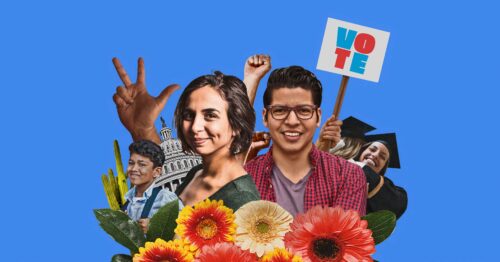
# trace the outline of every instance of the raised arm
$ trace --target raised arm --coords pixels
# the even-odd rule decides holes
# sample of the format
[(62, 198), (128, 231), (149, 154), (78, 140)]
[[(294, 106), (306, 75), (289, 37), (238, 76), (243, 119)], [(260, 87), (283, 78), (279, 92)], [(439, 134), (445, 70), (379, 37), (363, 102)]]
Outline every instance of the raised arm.
[(244, 68), (244, 77), (243, 82), (245, 83), (247, 90), (247, 94), (249, 98), (251, 104), (253, 105), (258, 87), (259, 84), (262, 78), (270, 71), (271, 67), (271, 57), (267, 55), (255, 55), (251, 56), (246, 60)]
[(113, 99), (117, 107), (117, 111), (121, 122), (130, 133), (134, 141), (142, 139), (147, 139), (153, 141), (159, 145), (161, 142), (155, 127), (154, 123), (172, 93), (180, 87), (176, 84), (168, 85), (157, 97), (151, 96), (147, 91), (145, 81), (145, 72), (144, 61), (141, 57), (138, 60), (137, 78), (135, 83), (132, 83), (127, 73), (121, 64), (118, 58), (113, 58), (113, 63), (119, 76), (123, 83), (123, 86), (118, 86), (114, 95)]
[[(254, 104), (255, 98), (259, 84), (262, 78), (270, 71), (271, 67), (271, 57), (267, 55), (260, 54), (251, 56), (245, 61), (244, 70), (244, 77), (243, 81), (247, 89), (247, 93), (249, 100), (252, 105)], [(251, 147), (246, 150), (241, 152), (237, 157), (241, 162), (243, 164), (252, 159), (252, 155), (257, 154), (260, 149), (256, 149), (255, 144), (256, 143), (252, 143)], [(264, 146), (265, 144), (261, 145)]]
[(258, 155), (259, 151), (265, 148), (269, 147), (271, 140), (270, 134), (266, 132), (255, 132), (253, 136), (252, 142), (249, 149), (247, 153), (243, 164), (245, 164), (250, 161)]

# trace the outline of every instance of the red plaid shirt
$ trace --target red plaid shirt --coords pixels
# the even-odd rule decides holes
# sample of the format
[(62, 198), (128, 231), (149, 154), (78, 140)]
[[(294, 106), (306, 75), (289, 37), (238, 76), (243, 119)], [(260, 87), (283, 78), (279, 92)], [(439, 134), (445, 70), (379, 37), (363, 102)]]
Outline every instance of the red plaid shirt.
[[(340, 206), (346, 210), (355, 210), (362, 216), (366, 214), (367, 187), (365, 175), (360, 167), (341, 158), (319, 150), (313, 145), (310, 155), (310, 160), (313, 167), (312, 172), (307, 181), (304, 197), (304, 207), (306, 211), (316, 205), (327, 206)], [(265, 155), (261, 155), (245, 165), (245, 169), (252, 177), (263, 200), (276, 202), (276, 197), (271, 180), (271, 176), (273, 168), (274, 162), (272, 155), (272, 148)]]

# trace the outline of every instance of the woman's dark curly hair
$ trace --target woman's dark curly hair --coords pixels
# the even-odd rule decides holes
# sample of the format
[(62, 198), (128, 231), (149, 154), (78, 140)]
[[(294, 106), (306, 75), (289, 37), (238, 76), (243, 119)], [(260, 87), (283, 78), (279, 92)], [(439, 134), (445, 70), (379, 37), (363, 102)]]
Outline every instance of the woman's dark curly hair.
[(196, 151), (189, 146), (182, 131), (183, 125), (183, 114), (188, 102), (190, 95), (196, 90), (205, 86), (209, 86), (216, 90), (220, 95), (228, 104), (227, 115), (229, 123), (234, 133), (237, 134), (233, 139), (230, 148), (230, 152), (235, 155), (245, 150), (250, 146), (256, 118), (254, 109), (249, 101), (245, 84), (239, 78), (228, 75), (223, 75), (220, 71), (215, 71), (214, 74), (201, 76), (193, 80), (184, 90), (179, 99), (174, 115), (178, 138), (181, 142), (184, 151), (188, 153), (192, 153)]
[(158, 167), (162, 167), (165, 161), (165, 156), (163, 151), (160, 146), (153, 142), (148, 140), (139, 140), (134, 142), (129, 146), (130, 156), (134, 153), (148, 158), (153, 162), (153, 166), (154, 168)]

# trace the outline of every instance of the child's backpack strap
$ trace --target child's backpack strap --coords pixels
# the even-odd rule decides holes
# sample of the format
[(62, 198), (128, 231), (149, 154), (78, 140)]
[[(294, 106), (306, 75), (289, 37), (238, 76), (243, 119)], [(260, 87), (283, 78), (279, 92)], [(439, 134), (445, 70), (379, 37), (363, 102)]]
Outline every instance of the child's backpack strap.
[(158, 194), (162, 189), (161, 185), (160, 187), (153, 188), (152, 194), (147, 200), (145, 204), (141, 214), (141, 218), (148, 218), (148, 216), (150, 212), (154, 202)]
[(129, 205), (129, 200), (127, 200), (121, 207), (121, 211), (127, 212), (125, 211), (127, 211), (128, 203)]

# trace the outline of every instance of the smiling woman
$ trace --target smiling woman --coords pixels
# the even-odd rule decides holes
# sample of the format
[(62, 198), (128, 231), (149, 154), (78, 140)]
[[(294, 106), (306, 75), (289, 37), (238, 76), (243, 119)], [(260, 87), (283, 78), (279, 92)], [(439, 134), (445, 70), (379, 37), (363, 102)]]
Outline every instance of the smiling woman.
[[(216, 72), (212, 75), (204, 75), (193, 80), (184, 90), (179, 99), (175, 112), (175, 121), (178, 137), (181, 141), (183, 150), (188, 153), (195, 153), (200, 155), (203, 161), (202, 165), (196, 166), (189, 172), (176, 192), (185, 205), (193, 205), (208, 198), (215, 200), (223, 200), (225, 205), (235, 210), (247, 202), (260, 199), (259, 194), (252, 179), (243, 168), (240, 153), (245, 152), (250, 145), (255, 124), (255, 112), (249, 101), (245, 84), (238, 77), (224, 75), (220, 72)], [(154, 123), (169, 97), (179, 86), (175, 84), (170, 85), (162, 91), (158, 97), (151, 96), (147, 91), (145, 83), (145, 67), (143, 58), (138, 59), (137, 81), (133, 83), (118, 59), (114, 57), (113, 62), (117, 72), (124, 85), (118, 87), (113, 97), (121, 121), (130, 133), (135, 141), (147, 139), (159, 144), (160, 142)]]
[(219, 72), (215, 72), (214, 75), (206, 75), (193, 80), (182, 93), (175, 111), (175, 123), (178, 135), (185, 152), (199, 154), (202, 158), (203, 164), (193, 168), (186, 176), (183, 183), (176, 192), (185, 205), (193, 205), (205, 199), (223, 200), (225, 205), (235, 210), (247, 202), (260, 199), (258, 192), (253, 181), (243, 168), (241, 161), (237, 156), (240, 152), (247, 150), (251, 142), (255, 121), (255, 113), (249, 101), (244, 83), (239, 79), (233, 76), (226, 76)]
[(408, 199), (404, 188), (395, 185), (385, 174), (388, 168), (400, 168), (399, 155), (397, 147), (396, 136), (395, 132), (387, 134), (367, 135), (365, 138), (368, 143), (364, 144), (361, 148), (358, 155), (353, 159), (364, 165), (363, 169), (367, 178), (367, 182), (370, 183), (367, 206), (367, 213), (374, 212), (380, 210), (389, 210), (395, 213), (398, 219), (406, 211)]
[(360, 155), (358, 160), (366, 164), (375, 171), (375, 173), (382, 175), (384, 174), (389, 162), (389, 155), (390, 157), (389, 151), (387, 147), (383, 141), (376, 141), (363, 147)]

